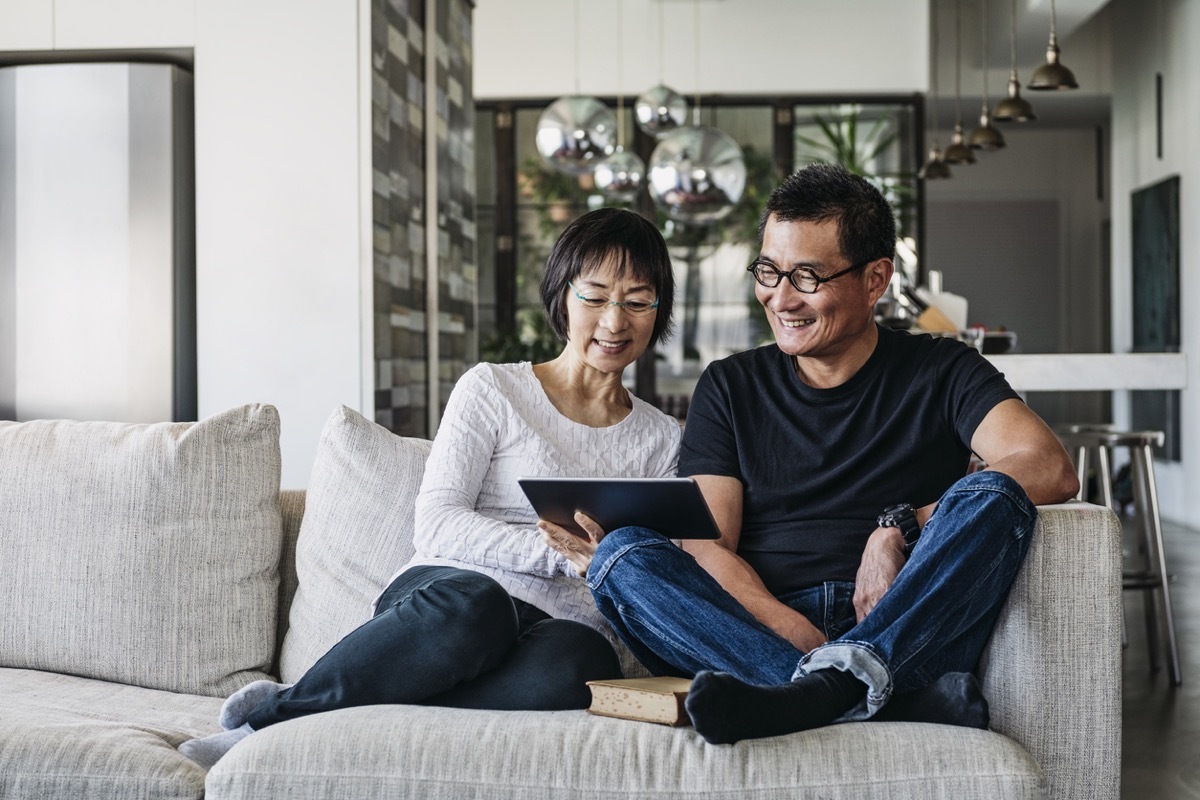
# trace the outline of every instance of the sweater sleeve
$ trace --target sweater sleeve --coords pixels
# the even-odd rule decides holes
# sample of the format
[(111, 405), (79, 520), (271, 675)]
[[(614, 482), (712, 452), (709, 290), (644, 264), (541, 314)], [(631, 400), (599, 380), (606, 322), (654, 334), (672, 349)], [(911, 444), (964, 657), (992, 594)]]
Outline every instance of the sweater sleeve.
[[(419, 554), (509, 571), (543, 576), (574, 575), (570, 562), (544, 543), (535, 523), (507, 522), (476, 510), (494, 458), (509, 426), (508, 404), (497, 388), (484, 378), (482, 370), (473, 369), (460, 378), (450, 396), (430, 454), (416, 505), (414, 543)], [(520, 492), (515, 486), (505, 488)]]

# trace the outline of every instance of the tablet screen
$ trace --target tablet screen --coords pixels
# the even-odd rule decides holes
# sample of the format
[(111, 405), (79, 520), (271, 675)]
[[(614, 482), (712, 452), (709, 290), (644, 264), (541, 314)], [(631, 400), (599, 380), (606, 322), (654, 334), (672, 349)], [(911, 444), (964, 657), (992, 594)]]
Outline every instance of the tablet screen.
[(518, 482), (539, 517), (580, 535), (586, 535), (573, 519), (575, 511), (581, 511), (596, 521), (606, 532), (627, 526), (639, 526), (655, 530), (673, 539), (696, 538), (719, 538), (719, 530), (695, 481), (690, 478), (555, 478), (521, 477)]

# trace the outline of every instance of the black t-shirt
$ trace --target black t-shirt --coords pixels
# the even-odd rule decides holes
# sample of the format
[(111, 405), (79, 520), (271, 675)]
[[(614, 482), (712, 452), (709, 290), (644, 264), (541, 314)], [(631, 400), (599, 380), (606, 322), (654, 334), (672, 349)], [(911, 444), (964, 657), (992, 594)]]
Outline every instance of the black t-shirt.
[(888, 505), (904, 501), (918, 507), (937, 501), (949, 486), (965, 474), (970, 460), (969, 442), (982, 419), (999, 402), (1017, 396), (997, 370), (973, 349), (955, 340), (879, 329), (878, 347), (863, 367), (848, 382), (831, 389), (813, 389), (798, 378), (793, 359), (771, 344), (712, 363), (702, 375), (691, 400), (679, 462), (679, 475), (717, 475), (737, 478), (743, 484), (743, 519), (738, 551), (776, 596), (828, 580), (853, 580), (877, 515)]

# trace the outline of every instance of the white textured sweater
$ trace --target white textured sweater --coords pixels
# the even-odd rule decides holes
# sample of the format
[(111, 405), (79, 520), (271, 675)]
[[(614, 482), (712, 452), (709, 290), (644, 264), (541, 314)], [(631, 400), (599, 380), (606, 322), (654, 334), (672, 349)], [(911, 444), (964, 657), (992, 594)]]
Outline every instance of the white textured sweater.
[(406, 567), (430, 564), (457, 566), (491, 576), (514, 597), (530, 603), (554, 617), (579, 621), (603, 632), (617, 648), (628, 673), (631, 659), (596, 609), (589, 589), (566, 558), (545, 544), (536, 526), (537, 516), (516, 481), (521, 476), (574, 477), (669, 477), (676, 473), (681, 430), (678, 422), (634, 396), (631, 413), (615, 425), (597, 429), (566, 418), (553, 406), (528, 362), (513, 364), (478, 364), (460, 378), (450, 396), (430, 454), (416, 504), (414, 544), (417, 553)]

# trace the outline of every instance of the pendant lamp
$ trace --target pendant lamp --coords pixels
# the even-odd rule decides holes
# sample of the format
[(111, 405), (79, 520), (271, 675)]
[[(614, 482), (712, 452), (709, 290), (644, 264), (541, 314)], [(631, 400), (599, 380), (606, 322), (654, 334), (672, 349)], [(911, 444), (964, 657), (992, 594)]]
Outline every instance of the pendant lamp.
[(1007, 86), (1007, 97), (999, 102), (992, 113), (993, 120), (1000, 122), (1014, 121), (1019, 122), (1032, 121), (1038, 119), (1030, 103), (1020, 96), (1020, 85), (1017, 72), (1016, 27), (1016, 19), (1017, 9), (1016, 0), (1011, 1), (1010, 56), (1011, 68)]
[(1059, 62), (1060, 50), (1057, 42), (1056, 29), (1056, 9), (1055, 0), (1051, 0), (1051, 26), (1046, 55), (1046, 62), (1035, 70), (1028, 85), (1030, 90), (1067, 90), (1079, 88), (1072, 71)]
[(576, 46), (575, 93), (558, 99), (543, 111), (539, 119), (535, 136), (536, 147), (545, 162), (555, 169), (569, 175), (579, 176), (591, 173), (596, 163), (611, 152), (616, 125), (616, 120), (611, 110), (596, 98), (581, 96), (579, 90), (579, 0), (575, 2), (575, 28)]
[(687, 113), (687, 103), (682, 95), (666, 85), (663, 80), (663, 67), (665, 30), (664, 3), (659, 0), (658, 7), (659, 59), (659, 81), (657, 85), (647, 90), (637, 97), (634, 107), (635, 119), (640, 129), (645, 133), (656, 138), (660, 138), (681, 127), (686, 123)]
[(632, 201), (643, 186), (645, 175), (645, 164), (637, 154), (624, 150), (624, 105), (622, 92), (623, 38), (623, 0), (618, 0), (616, 20), (618, 33), (617, 52), (617, 106), (616, 129), (617, 143), (612, 153), (602, 159), (596, 164), (593, 177), (596, 187), (608, 198), (624, 202)]
[(987, 23), (987, 1), (983, 0), (981, 7), (982, 26), (981, 57), (983, 77), (983, 96), (979, 127), (973, 130), (969, 137), (968, 142), (972, 148), (987, 151), (992, 151), (1006, 147), (1006, 142), (1000, 131), (991, 124), (988, 94)]
[(955, 107), (956, 121), (950, 144), (946, 149), (941, 159), (949, 164), (974, 164), (976, 160), (972, 149), (964, 141), (961, 111), (961, 17), (960, 12), (961, 0), (955, 0), (955, 19), (956, 29), (955, 42), (956, 46), (955, 67)]
[(932, 132), (932, 141), (928, 159), (918, 171), (918, 179), (925, 180), (947, 179), (952, 177), (950, 168), (945, 162), (937, 138), (936, 131), (938, 120), (938, 65), (937, 61), (938, 47), (938, 36), (937, 11), (935, 7), (931, 19), (931, 51), (933, 55), (930, 93), (932, 113), (931, 126)]

